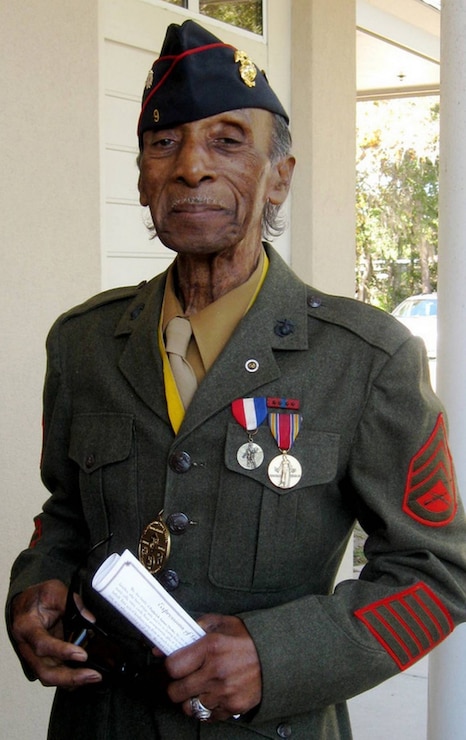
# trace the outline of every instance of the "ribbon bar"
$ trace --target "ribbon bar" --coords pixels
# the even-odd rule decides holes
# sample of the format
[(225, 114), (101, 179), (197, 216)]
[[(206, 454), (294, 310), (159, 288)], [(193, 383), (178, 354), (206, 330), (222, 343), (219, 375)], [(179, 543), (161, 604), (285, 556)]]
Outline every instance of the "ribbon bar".
[(267, 408), (273, 408), (291, 410), (298, 410), (300, 407), (300, 403), (299, 399), (280, 398), (272, 397), (267, 397)]

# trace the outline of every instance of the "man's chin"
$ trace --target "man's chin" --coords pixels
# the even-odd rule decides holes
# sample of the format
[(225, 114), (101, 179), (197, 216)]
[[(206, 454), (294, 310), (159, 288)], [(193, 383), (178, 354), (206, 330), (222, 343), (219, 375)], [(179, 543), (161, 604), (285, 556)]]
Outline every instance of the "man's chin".
[(175, 237), (171, 234), (157, 232), (157, 235), (162, 243), (170, 250), (180, 254), (199, 255), (204, 255), (217, 253), (226, 249), (230, 249), (240, 242), (238, 234), (227, 234), (224, 232), (219, 232), (207, 234), (203, 230), (200, 234), (193, 230), (183, 234), (177, 233)]

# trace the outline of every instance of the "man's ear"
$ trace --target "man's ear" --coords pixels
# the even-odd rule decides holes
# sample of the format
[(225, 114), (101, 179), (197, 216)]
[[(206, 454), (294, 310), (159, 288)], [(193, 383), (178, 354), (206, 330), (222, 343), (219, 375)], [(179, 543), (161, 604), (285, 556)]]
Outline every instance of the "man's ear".
[(281, 205), (285, 200), (290, 189), (295, 163), (295, 158), (291, 155), (282, 158), (273, 164), (272, 182), (269, 192), (269, 202), (275, 205)]
[(140, 203), (143, 207), (148, 205), (148, 201), (142, 182), (142, 177), (140, 172), (138, 179), (138, 183), (139, 197)]

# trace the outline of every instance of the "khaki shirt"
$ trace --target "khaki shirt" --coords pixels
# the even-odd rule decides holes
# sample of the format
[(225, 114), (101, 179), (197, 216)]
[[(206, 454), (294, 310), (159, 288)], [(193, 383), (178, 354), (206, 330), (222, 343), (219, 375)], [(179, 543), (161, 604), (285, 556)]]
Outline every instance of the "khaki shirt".
[[(253, 304), (266, 276), (269, 262), (264, 250), (262, 250), (258, 265), (246, 282), (221, 297), (199, 312), (189, 317), (193, 333), (188, 349), (186, 358), (193, 369), (199, 385), (229, 340), (240, 321)], [(174, 430), (178, 430), (184, 415), (184, 409), (178, 393), (165, 350), (164, 337), (165, 330), (170, 320), (177, 316), (184, 316), (184, 311), (175, 291), (174, 262), (168, 271), (159, 330), (159, 346), (163, 359), (164, 369), (165, 391), (170, 417)]]

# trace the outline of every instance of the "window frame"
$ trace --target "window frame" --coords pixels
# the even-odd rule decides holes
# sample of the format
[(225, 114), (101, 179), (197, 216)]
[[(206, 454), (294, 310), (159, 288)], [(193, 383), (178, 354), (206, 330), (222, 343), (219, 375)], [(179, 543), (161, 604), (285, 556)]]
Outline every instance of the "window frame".
[(153, 6), (161, 7), (182, 15), (186, 18), (196, 16), (205, 22), (223, 29), (230, 29), (235, 32), (258, 41), (262, 41), (266, 44), (267, 34), (267, 0), (261, 0), (262, 4), (262, 35), (217, 19), (200, 12), (199, 7), (199, 0), (185, 0), (188, 7), (182, 7), (171, 3), (167, 0), (141, 0)]

